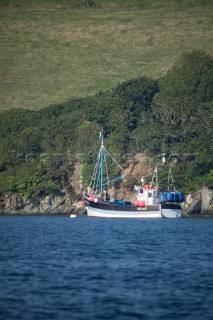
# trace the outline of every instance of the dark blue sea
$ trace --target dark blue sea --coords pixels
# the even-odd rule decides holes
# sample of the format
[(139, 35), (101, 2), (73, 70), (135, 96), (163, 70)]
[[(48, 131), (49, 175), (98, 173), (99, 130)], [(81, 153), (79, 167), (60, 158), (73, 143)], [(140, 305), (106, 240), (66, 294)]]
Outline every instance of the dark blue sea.
[(213, 319), (213, 219), (207, 218), (158, 219), (148, 220), (126, 219), (91, 219), (82, 217), (74, 219), (58, 216), (0, 216), (0, 320), (11, 320), (17, 319), (36, 320), (55, 319), (88, 320), (117, 319), (121, 320), (138, 319), (159, 319), (168, 320), (183, 319), (202, 320)]

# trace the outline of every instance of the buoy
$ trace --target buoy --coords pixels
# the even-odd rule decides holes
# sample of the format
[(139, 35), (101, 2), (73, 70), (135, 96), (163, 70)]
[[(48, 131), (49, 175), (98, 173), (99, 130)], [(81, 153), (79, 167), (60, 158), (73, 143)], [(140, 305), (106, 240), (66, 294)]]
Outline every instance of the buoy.
[(93, 196), (89, 196), (88, 200), (91, 202), (95, 201), (94, 200), (94, 197)]
[(98, 198), (94, 198), (94, 203), (98, 203)]
[(141, 207), (145, 207), (145, 202), (143, 200), (139, 200), (141, 201), (138, 201), (138, 205)]
[(72, 214), (71, 213), (70, 218), (76, 218), (78, 216), (74, 214)]
[(137, 200), (135, 201), (134, 202), (134, 206), (138, 207), (139, 205), (139, 201)]

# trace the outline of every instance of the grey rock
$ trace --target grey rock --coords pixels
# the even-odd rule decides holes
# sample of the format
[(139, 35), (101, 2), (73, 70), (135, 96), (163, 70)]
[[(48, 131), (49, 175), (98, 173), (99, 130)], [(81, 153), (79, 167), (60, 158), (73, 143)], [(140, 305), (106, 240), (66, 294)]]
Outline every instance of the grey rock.
[(15, 193), (9, 196), (5, 199), (1, 208), (0, 209), (0, 213), (23, 214), (71, 214), (71, 212), (79, 213), (80, 214), (84, 213), (85, 209), (82, 205), (81, 201), (73, 201), (70, 197), (68, 193), (65, 191), (58, 194), (52, 194), (38, 197), (30, 198), (24, 198), (20, 193)]
[(213, 191), (207, 188), (208, 187), (203, 187), (202, 189), (196, 192), (190, 194), (186, 196), (186, 200), (183, 206), (183, 210), (185, 215), (193, 215), (197, 214), (204, 215), (213, 215), (213, 206), (212, 201), (213, 195)]

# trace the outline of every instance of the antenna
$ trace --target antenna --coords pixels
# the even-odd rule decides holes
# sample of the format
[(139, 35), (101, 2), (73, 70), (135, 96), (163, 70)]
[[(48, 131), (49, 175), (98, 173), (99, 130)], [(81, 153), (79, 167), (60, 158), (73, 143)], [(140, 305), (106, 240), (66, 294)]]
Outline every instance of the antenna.
[(163, 147), (162, 160), (162, 166), (164, 166), (166, 162), (165, 154), (166, 156), (165, 149), (165, 142), (163, 142)]
[(104, 145), (103, 141), (104, 135), (104, 130), (102, 129), (101, 133), (100, 131), (101, 144), (102, 148)]

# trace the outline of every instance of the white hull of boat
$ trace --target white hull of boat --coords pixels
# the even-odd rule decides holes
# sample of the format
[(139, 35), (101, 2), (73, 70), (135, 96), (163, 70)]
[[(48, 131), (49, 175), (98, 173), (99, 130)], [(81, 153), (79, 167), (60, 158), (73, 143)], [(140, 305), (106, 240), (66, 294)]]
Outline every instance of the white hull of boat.
[(182, 210), (180, 209), (171, 209), (165, 208), (167, 209), (162, 209), (162, 216), (165, 218), (180, 218), (182, 215)]
[(143, 210), (135, 211), (124, 211), (108, 210), (104, 210), (96, 208), (90, 207), (88, 205), (87, 210), (87, 215), (88, 217), (111, 218), (162, 218), (161, 211), (147, 211)]
[(99, 218), (141, 218), (145, 219), (156, 218), (180, 218), (182, 215), (182, 210), (180, 209), (161, 209), (161, 207), (159, 207), (159, 211), (150, 211), (152, 210), (147, 211), (143, 210), (135, 211), (123, 211), (109, 210), (105, 210), (88, 206), (87, 207), (87, 215), (88, 217)]

